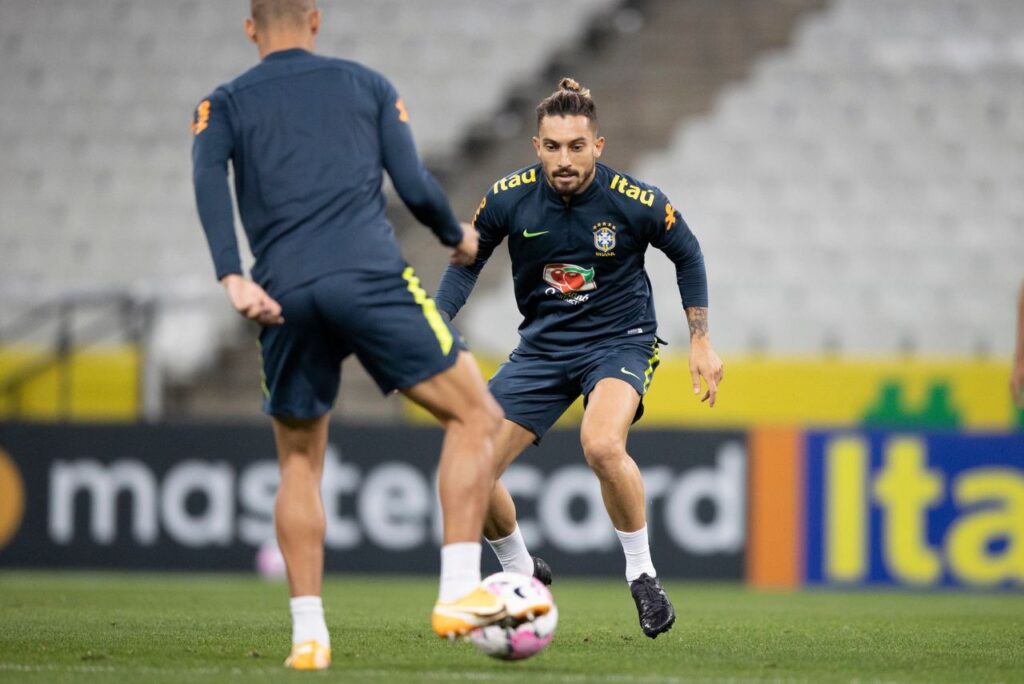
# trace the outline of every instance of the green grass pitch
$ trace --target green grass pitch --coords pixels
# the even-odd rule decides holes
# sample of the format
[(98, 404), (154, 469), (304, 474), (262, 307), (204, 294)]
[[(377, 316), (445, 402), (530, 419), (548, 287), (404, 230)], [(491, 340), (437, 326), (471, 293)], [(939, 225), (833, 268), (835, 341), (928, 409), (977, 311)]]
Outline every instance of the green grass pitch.
[(437, 590), (433, 579), (334, 576), (326, 580), (324, 597), (333, 643), (334, 666), (324, 673), (293, 673), (281, 668), (291, 640), (285, 586), (242, 575), (99, 574), (1, 572), (0, 577), (0, 682), (270, 682), (298, 680), (360, 682), (606, 682), (613, 683), (762, 682), (1024, 682), (1024, 594), (845, 592), (757, 593), (738, 586), (665, 582), (680, 616), (673, 630), (652, 642), (642, 635), (624, 582), (558, 578), (553, 588), (562, 618), (553, 644), (539, 656), (517, 664), (490, 660), (466, 643), (446, 643), (429, 633), (429, 611)]

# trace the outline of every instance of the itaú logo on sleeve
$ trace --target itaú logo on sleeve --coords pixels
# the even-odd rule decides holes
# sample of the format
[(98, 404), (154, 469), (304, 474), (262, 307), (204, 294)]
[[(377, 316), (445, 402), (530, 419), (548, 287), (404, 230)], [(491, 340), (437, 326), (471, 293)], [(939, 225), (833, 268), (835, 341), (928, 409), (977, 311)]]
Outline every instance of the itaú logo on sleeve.
[(544, 291), (549, 295), (555, 295), (573, 304), (578, 304), (588, 300), (589, 296), (581, 293), (597, 290), (594, 268), (587, 268), (571, 264), (556, 263), (544, 265), (543, 274), (543, 279), (550, 286)]

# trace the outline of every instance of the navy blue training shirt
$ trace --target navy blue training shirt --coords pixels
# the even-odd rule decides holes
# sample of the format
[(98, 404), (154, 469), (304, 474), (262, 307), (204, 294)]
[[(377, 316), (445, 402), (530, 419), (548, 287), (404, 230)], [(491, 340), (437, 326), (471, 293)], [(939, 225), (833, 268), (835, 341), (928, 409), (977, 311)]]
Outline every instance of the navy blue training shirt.
[(679, 213), (660, 190), (598, 163), (593, 181), (582, 194), (572, 196), (568, 203), (548, 184), (538, 163), (505, 177), (493, 185), (481, 203), (474, 222), (480, 235), (478, 259), (471, 267), (449, 266), (443, 276), (435, 300), (439, 309), (454, 317), (464, 304), (484, 264), (498, 244), (508, 237), (516, 300), (522, 316), (520, 349), (531, 351), (559, 351), (614, 337), (656, 333), (656, 319), (650, 281), (644, 269), (644, 254), (649, 244), (661, 249), (676, 265), (677, 283), (684, 307), (707, 307), (708, 297), (706, 273), (699, 243)]
[(454, 246), (462, 240), (462, 230), (438, 183), (422, 165), (415, 148), (405, 107), (391, 83), (383, 76), (357, 63), (315, 55), (300, 48), (269, 53), (261, 63), (217, 89), (197, 107), (193, 121), (194, 183), (199, 214), (215, 264), (217, 278), (242, 271), (234, 230), (231, 200), (227, 179), (227, 161), (232, 161), (238, 210), (256, 261), (251, 275), (272, 297), (337, 271), (400, 272), (404, 265), (393, 230), (385, 216), (386, 199), (382, 191), (383, 170), (387, 171), (398, 193), (419, 221), (430, 227), (445, 245)]

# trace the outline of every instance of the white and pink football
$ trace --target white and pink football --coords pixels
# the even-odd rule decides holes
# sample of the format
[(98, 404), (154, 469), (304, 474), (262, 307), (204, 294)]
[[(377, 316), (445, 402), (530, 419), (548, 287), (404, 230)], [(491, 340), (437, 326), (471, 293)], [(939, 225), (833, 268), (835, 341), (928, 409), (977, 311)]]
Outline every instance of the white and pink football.
[(523, 606), (542, 606), (547, 610), (541, 614), (530, 614), (525, 621), (519, 624), (512, 624), (508, 621), (473, 630), (469, 635), (469, 640), (482, 652), (492, 657), (507, 660), (519, 660), (531, 657), (545, 648), (552, 640), (558, 621), (558, 612), (550, 592), (538, 579), (521, 574), (500, 572), (483, 579), (482, 585), (486, 590), (502, 598), (512, 614), (520, 612)]

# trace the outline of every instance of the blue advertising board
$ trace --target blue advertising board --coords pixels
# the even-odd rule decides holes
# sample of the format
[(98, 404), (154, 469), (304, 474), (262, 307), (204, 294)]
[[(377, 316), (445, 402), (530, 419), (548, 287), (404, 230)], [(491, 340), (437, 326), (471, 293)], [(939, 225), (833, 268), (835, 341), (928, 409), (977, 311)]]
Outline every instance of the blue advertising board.
[(1024, 587), (1024, 437), (1017, 435), (978, 435), (949, 433), (845, 432), (808, 432), (805, 436), (805, 581), (809, 584), (851, 585), (868, 584), (893, 584), (915, 587)]

